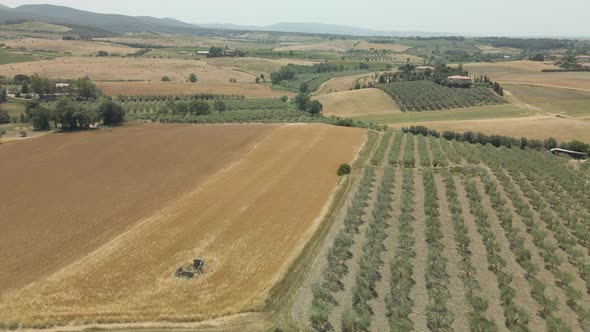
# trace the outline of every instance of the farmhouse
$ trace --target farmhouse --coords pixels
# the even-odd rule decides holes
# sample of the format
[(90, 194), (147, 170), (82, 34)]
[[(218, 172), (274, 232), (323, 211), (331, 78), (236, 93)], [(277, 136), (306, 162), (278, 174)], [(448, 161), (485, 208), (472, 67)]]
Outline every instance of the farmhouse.
[(576, 58), (576, 62), (590, 62), (590, 56), (586, 55), (582, 55), (574, 57)]
[(197, 54), (200, 55), (207, 55), (205, 56), (209, 55), (210, 52), (208, 51), (198, 51)]
[(575, 158), (579, 159), (587, 157), (587, 154), (582, 152), (573, 151), (559, 148), (555, 148), (550, 150), (551, 153), (557, 155), (567, 155), (573, 158)]
[(56, 82), (55, 87), (59, 89), (65, 88), (68, 88), (69, 86), (69, 84), (67, 83), (57, 83)]

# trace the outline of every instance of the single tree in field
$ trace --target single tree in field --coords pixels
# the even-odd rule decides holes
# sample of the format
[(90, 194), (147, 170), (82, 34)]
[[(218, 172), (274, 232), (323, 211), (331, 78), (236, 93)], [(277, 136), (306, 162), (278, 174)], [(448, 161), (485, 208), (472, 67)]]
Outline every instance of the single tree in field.
[(226, 107), (225, 103), (221, 100), (216, 100), (214, 103), (214, 108), (217, 112), (221, 113), (225, 111), (226, 111)]
[(163, 76), (161, 80), (165, 82), (168, 82), (172, 80), (168, 77), (170, 76)]
[(198, 79), (197, 78), (197, 77), (195, 73), (191, 73), (189, 76), (189, 78), (188, 78), (191, 83), (196, 83)]

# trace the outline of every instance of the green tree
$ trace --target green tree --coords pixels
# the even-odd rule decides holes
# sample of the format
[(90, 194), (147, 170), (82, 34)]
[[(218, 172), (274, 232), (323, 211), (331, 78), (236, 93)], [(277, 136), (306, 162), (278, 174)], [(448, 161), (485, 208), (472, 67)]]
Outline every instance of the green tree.
[(101, 118), (104, 125), (116, 125), (122, 123), (124, 119), (125, 115), (125, 111), (121, 105), (112, 101), (104, 100), (99, 104), (98, 108), (98, 112)]
[(53, 94), (55, 90), (55, 86), (52, 82), (45, 78), (40, 77), (40, 76), (36, 74), (32, 76), (31, 77), (31, 88), (33, 92), (33, 93), (37, 94), (42, 98), (48, 95)]
[(351, 167), (349, 164), (343, 164), (339, 166), (337, 173), (338, 176), (343, 176), (351, 173), (352, 168)]
[(66, 97), (62, 95), (53, 106), (53, 110), (55, 121), (60, 123), (63, 129), (68, 129), (72, 130), (77, 128), (77, 122), (76, 115), (77, 109), (76, 105), (73, 101)]
[(309, 84), (306, 82), (302, 82), (299, 87), (299, 92), (303, 94), (305, 94), (309, 92)]
[(29, 92), (28, 84), (25, 82), (23, 82), (22, 85), (21, 89), (21, 93), (26, 94), (30, 93)]
[(210, 105), (206, 102), (202, 100), (192, 100), (188, 105), (188, 110), (190, 114), (199, 115), (206, 115), (210, 114)]
[(307, 110), (310, 114), (315, 115), (320, 114), (323, 110), (323, 106), (320, 101), (315, 100), (310, 102), (307, 108)]
[(92, 99), (96, 99), (100, 96), (100, 91), (98, 87), (91, 81), (89, 77), (83, 77), (78, 80), (76, 84), (77, 90), (77, 95), (81, 98), (87, 100)]
[(195, 73), (191, 73), (188, 78), (188, 80), (192, 83), (196, 83), (198, 81), (197, 77)]
[(99, 51), (98, 54), (99, 57), (108, 57), (109, 55), (110, 54), (106, 51)]
[(299, 94), (295, 97), (294, 101), (298, 109), (302, 111), (306, 111), (308, 106), (310, 102), (310, 98), (309, 95), (305, 94)]
[(170, 76), (163, 76), (161, 80), (161, 81), (166, 82), (168, 82), (172, 80), (168, 77)]
[(50, 109), (37, 102), (27, 102), (25, 112), (27, 116), (33, 124), (33, 128), (37, 130), (50, 130), (50, 123), (53, 118), (53, 115)]
[(209, 57), (223, 57), (224, 55), (224, 51), (222, 48), (218, 47), (211, 47), (209, 50), (208, 58)]
[(0, 103), (6, 102), (8, 99), (7, 95), (7, 91), (6, 88), (2, 88), (0, 95)]
[(10, 117), (7, 110), (3, 109), (0, 109), (0, 124), (3, 124), (10, 123)]
[(226, 111), (226, 104), (221, 100), (216, 100), (213, 105), (215, 110), (220, 113)]

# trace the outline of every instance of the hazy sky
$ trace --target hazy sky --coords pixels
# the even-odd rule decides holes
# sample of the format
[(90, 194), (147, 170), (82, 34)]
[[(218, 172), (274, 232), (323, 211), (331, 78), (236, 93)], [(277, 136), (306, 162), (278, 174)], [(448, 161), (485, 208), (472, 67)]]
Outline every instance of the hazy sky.
[[(391, 0), (358, 1), (328, 0), (217, 0), (213, 1), (188, 0), (49, 0), (48, 3), (104, 13), (114, 13), (137, 16), (142, 15), (161, 17), (170, 17), (193, 23), (231, 23), (245, 25), (267, 25), (280, 22), (314, 22), (336, 24), (383, 30), (401, 30), (447, 32), (466, 34), (505, 35), (590, 36), (590, 0), (563, 0), (559, 1), (541, 0)], [(0, 0), (0, 3), (13, 7), (23, 4), (40, 3), (40, 1), (16, 0)]]

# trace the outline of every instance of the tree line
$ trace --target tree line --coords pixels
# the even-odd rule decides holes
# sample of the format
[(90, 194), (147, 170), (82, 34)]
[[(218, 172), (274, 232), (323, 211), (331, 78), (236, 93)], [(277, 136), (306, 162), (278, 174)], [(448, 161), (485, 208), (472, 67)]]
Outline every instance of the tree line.
[(549, 138), (544, 140), (530, 139), (525, 137), (517, 138), (508, 136), (496, 135), (486, 135), (480, 132), (467, 131), (462, 133), (453, 131), (444, 131), (441, 133), (423, 126), (411, 126), (402, 128), (403, 133), (411, 133), (415, 135), (419, 134), (425, 136), (442, 137), (448, 140), (452, 140), (468, 142), (472, 144), (481, 144), (483, 145), (490, 144), (496, 147), (506, 146), (510, 148), (515, 147), (523, 149), (531, 149), (545, 151), (555, 148), (560, 148), (587, 153), (590, 153), (590, 144), (575, 140), (573, 141), (560, 143), (554, 138)]

